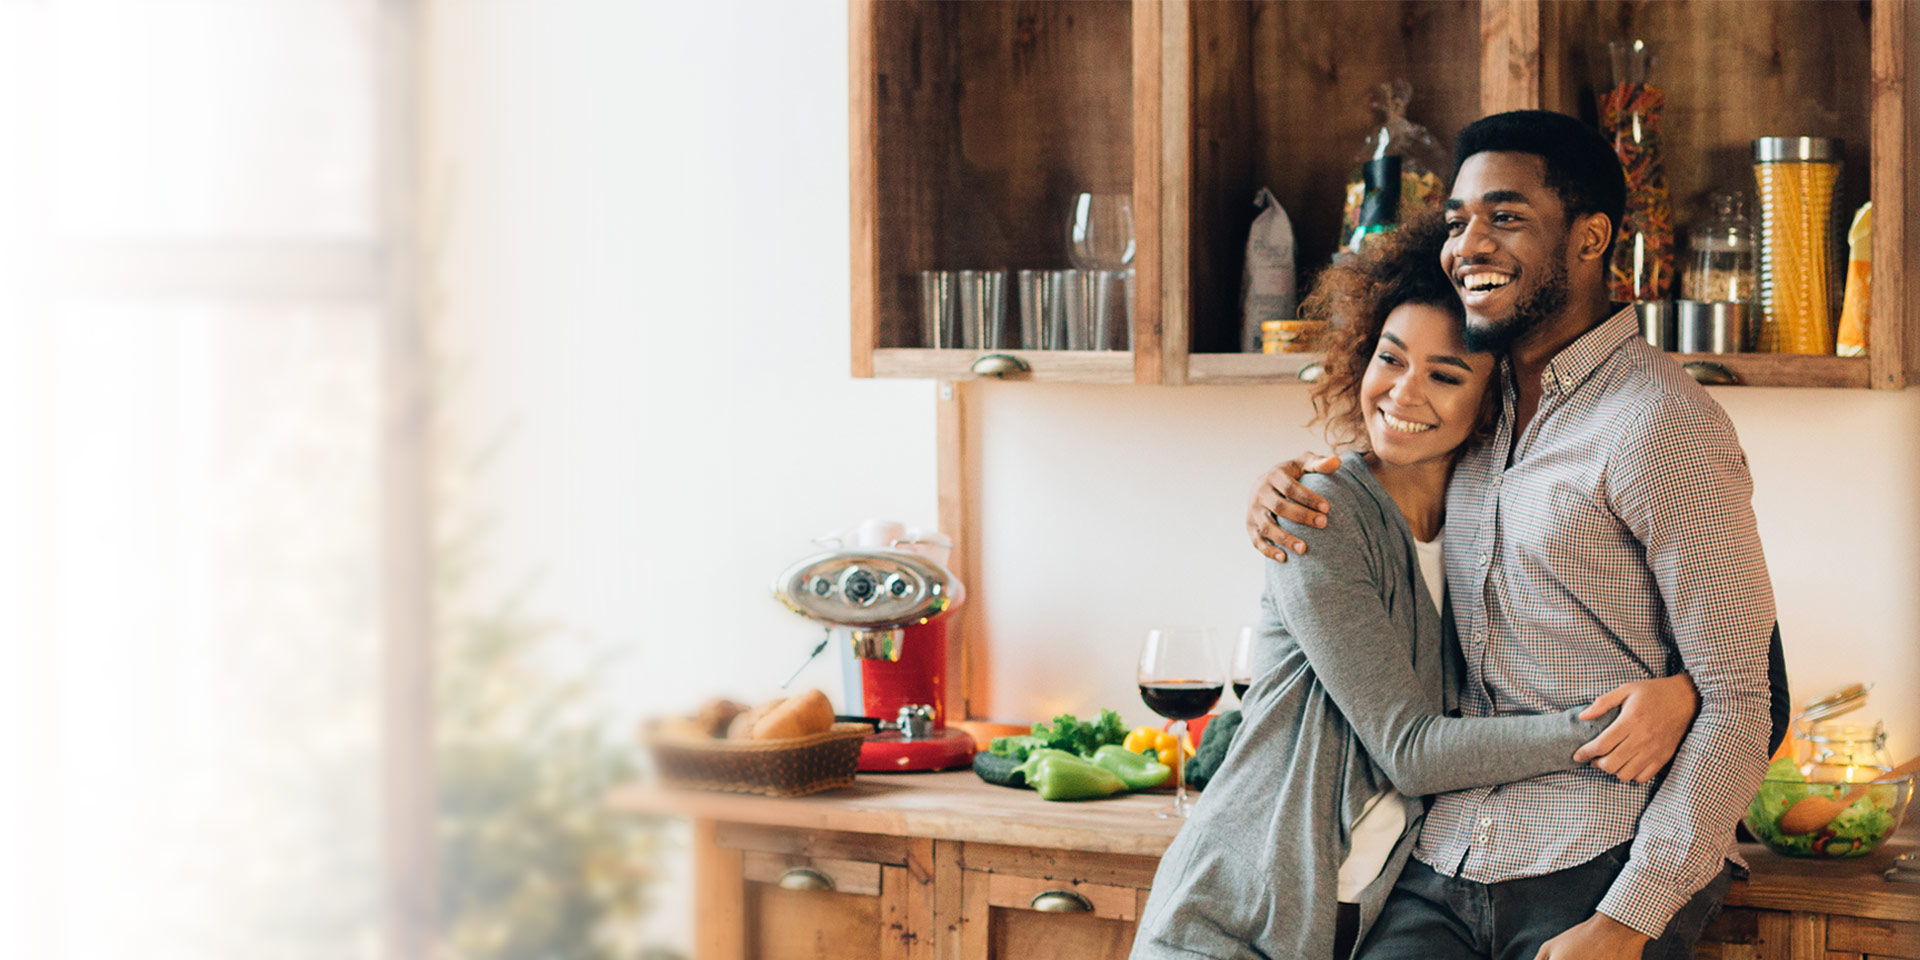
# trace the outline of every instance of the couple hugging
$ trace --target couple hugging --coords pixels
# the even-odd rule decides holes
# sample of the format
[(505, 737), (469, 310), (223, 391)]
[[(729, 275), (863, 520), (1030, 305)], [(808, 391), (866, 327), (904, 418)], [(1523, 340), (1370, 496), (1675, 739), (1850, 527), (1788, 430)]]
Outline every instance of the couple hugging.
[(1786, 697), (1771, 589), (1758, 537), (1745, 458), (1726, 414), (1677, 364), (1642, 341), (1634, 310), (1610, 306), (1605, 275), (1625, 203), (1625, 178), (1609, 144), (1567, 115), (1522, 110), (1470, 124), (1456, 143), (1457, 178), (1442, 216), (1407, 224), (1362, 258), (1327, 269), (1303, 311), (1335, 322), (1313, 407), (1344, 458), (1306, 457), (1275, 468), (1257, 489), (1247, 528), (1269, 559), (1253, 681), (1227, 759), (1159, 867), (1131, 955), (1136, 960), (1168, 958), (1686, 958), (1740, 868), (1733, 832), (1785, 727)]

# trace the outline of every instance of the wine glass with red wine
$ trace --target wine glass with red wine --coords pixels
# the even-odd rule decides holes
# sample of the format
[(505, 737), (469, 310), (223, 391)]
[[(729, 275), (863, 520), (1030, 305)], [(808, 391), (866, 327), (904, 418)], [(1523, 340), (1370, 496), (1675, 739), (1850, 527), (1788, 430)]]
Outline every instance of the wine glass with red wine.
[[(1209, 630), (1197, 627), (1170, 627), (1150, 630), (1142, 646), (1137, 675), (1143, 702), (1158, 715), (1178, 722), (1177, 736), (1184, 744), (1188, 721), (1204, 716), (1217, 704), (1227, 681)], [(1184, 749), (1176, 749), (1173, 777), (1177, 789), (1173, 804), (1155, 812), (1159, 817), (1186, 817), (1192, 808), (1184, 787)]]

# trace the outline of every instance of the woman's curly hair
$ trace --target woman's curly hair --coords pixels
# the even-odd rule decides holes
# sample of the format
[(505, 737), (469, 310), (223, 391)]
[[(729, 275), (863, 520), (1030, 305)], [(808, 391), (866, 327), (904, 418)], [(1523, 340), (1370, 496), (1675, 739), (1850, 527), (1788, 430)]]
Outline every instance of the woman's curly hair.
[[(1368, 435), (1359, 403), (1360, 384), (1376, 348), (1387, 316), (1397, 307), (1410, 303), (1438, 308), (1463, 325), (1465, 314), (1455, 289), (1439, 262), (1448, 231), (1443, 215), (1434, 212), (1409, 221), (1385, 235), (1359, 257), (1346, 257), (1322, 271), (1301, 309), (1302, 318), (1328, 321), (1323, 375), (1310, 393), (1315, 413), (1309, 425), (1322, 425), (1329, 444), (1340, 449), (1365, 449)], [(1498, 394), (1489, 388), (1473, 435), (1480, 438), (1490, 430), (1498, 411)]]

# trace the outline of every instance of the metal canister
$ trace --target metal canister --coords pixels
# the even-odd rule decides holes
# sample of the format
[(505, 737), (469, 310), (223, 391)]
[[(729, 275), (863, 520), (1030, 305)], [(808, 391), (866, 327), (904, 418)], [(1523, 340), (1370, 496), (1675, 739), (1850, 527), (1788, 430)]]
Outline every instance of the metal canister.
[(1833, 352), (1833, 318), (1839, 306), (1841, 268), (1838, 239), (1841, 233), (1843, 141), (1833, 138), (1807, 137), (1761, 137), (1751, 142), (1761, 218), (1758, 349), (1763, 352), (1829, 354)]
[(1675, 307), (1678, 351), (1684, 353), (1734, 353), (1744, 351), (1750, 310), (1745, 302), (1684, 300), (1674, 301)]

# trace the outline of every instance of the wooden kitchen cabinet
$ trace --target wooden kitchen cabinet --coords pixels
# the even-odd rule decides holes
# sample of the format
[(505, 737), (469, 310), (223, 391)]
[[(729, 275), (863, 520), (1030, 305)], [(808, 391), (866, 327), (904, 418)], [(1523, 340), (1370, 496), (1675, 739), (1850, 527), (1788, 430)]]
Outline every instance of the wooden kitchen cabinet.
[(1272, 188), (1295, 224), (1302, 291), (1333, 250), (1352, 156), (1375, 121), (1366, 100), (1376, 83), (1404, 76), (1416, 91), (1408, 114), (1447, 143), (1464, 124), (1485, 113), (1540, 106), (1593, 120), (1595, 89), (1607, 83), (1606, 41), (1641, 36), (1658, 45), (1655, 79), (1667, 91), (1666, 162), (1681, 236), (1711, 191), (1749, 182), (1748, 142), (1760, 135), (1837, 136), (1847, 141), (1845, 200), (1849, 211), (1870, 196), (1875, 203), (1872, 351), (1865, 359), (1754, 354), (1677, 357), (1719, 363), (1750, 385), (1904, 388), (1920, 369), (1919, 239), (1910, 225), (1917, 204), (1914, 50), (1920, 34), (1920, 6), (1898, 0), (1101, 0), (1076, 4), (1026, 0), (854, 0), (851, 5), (852, 203), (852, 367), (855, 375), (967, 379), (982, 352), (922, 349), (913, 273), (933, 267), (1063, 267), (1067, 200), (1079, 190), (1131, 193), (1137, 238), (1134, 349), (1129, 353), (1022, 351), (1033, 380), (1177, 384), (1292, 382), (1313, 358), (1234, 355), (1243, 250), (1257, 187)]
[[(689, 816), (696, 821), (696, 960), (843, 960), (1125, 960), (1159, 858), (1179, 827), (1151, 813), (1166, 798), (1144, 794), (1077, 804), (1044, 802), (1031, 792), (995, 787), (965, 772), (862, 777), (853, 787), (807, 797), (781, 799), (671, 793), (640, 785), (618, 792), (610, 803), (618, 811)], [(1920, 885), (1886, 882), (1880, 875), (1895, 854), (1920, 848), (1911, 838), (1897, 837), (1887, 848), (1855, 861), (1799, 861), (1776, 856), (1757, 845), (1742, 846), (1753, 876), (1732, 886), (1722, 913), (1696, 950), (1701, 960), (1920, 960)], [(833, 891), (781, 888), (820, 885), (807, 871), (826, 875)]]

